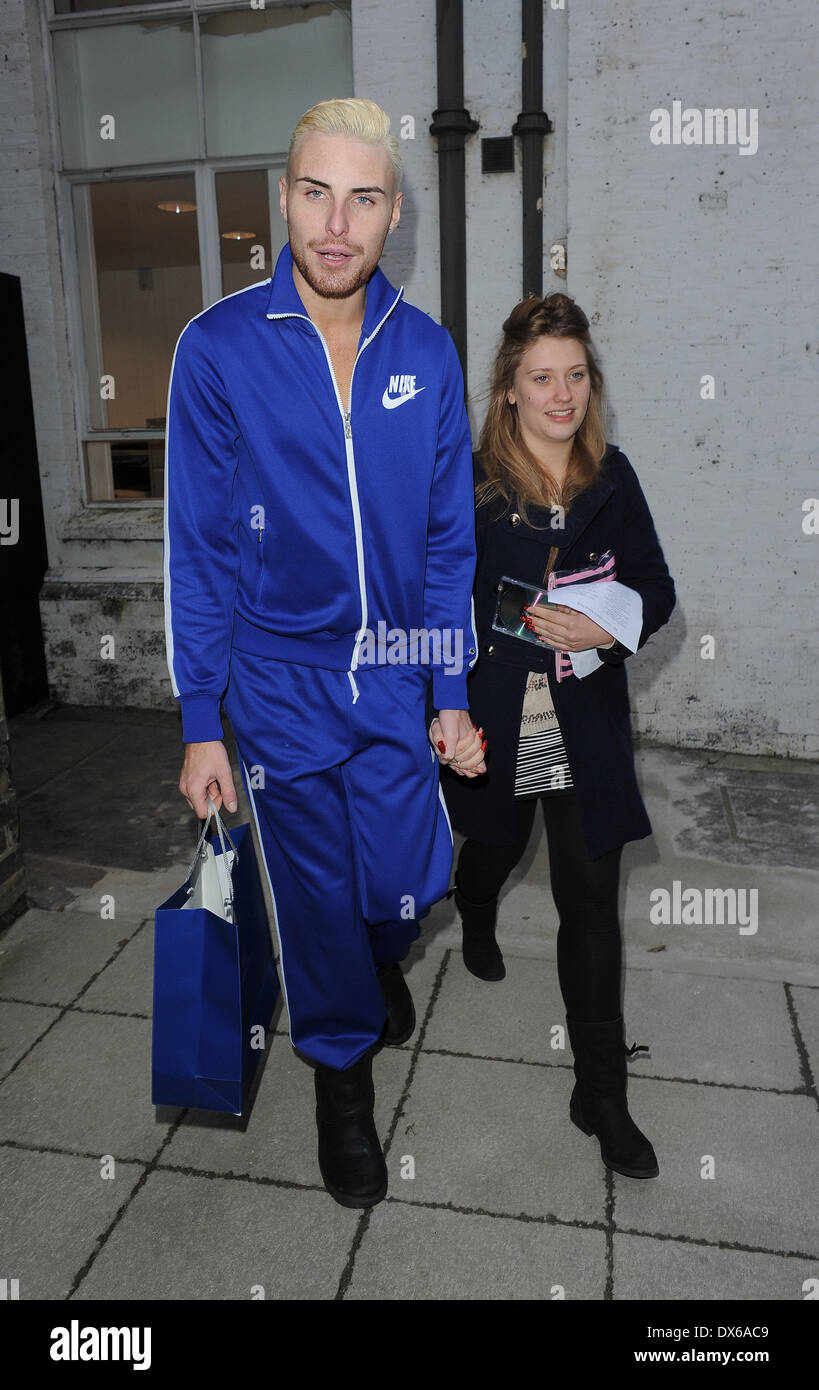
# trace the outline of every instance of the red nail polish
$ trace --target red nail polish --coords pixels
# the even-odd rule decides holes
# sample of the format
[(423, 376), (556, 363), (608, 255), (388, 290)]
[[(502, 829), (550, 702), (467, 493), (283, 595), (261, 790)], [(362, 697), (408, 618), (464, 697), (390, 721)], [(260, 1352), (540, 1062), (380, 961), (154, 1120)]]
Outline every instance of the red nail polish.
[(482, 747), (482, 751), (485, 751), (487, 747), (487, 743), (486, 739), (483, 739), (481, 747)]
[(437, 747), (441, 753), (445, 753), (446, 749), (445, 741), (437, 740)]

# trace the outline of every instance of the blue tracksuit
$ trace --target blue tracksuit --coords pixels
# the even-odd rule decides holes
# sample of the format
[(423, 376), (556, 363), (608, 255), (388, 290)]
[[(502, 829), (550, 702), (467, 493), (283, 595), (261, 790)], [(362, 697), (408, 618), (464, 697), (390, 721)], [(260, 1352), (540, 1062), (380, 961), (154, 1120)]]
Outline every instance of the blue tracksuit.
[(231, 720), (274, 898), (292, 1041), (305, 1055), (340, 1068), (352, 1064), (380, 1034), (385, 1016), (373, 962), (402, 958), (418, 933), (417, 922), (448, 887), (452, 838), (424, 721), (430, 673), (435, 707), (467, 709), (466, 676), (478, 653), (471, 596), (475, 562), (471, 445), (459, 362), (449, 333), (396, 292), (378, 268), (367, 284), (364, 321), (345, 412), (325, 342), (307, 314), (293, 282), (291, 250), (284, 245), (272, 278), (219, 301), (190, 321), (176, 344), (168, 398), (165, 523), (165, 598), (168, 665), (187, 743), (221, 739), (220, 702)]

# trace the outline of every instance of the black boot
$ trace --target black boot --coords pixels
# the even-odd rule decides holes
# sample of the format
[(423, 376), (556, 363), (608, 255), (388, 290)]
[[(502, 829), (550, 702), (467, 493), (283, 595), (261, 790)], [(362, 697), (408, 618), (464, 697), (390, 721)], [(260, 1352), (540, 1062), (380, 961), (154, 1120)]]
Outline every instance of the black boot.
[(377, 965), (376, 970), (387, 1013), (387, 1019), (381, 1041), (388, 1046), (399, 1046), (410, 1038), (416, 1027), (416, 1016), (412, 998), (399, 963), (394, 961)]
[(461, 894), (456, 877), (456, 883), (452, 893), (462, 921), (462, 940), (464, 964), (473, 975), (485, 981), (499, 981), (505, 978), (506, 972), (501, 951), (495, 938), (498, 901), (498, 896), (483, 903), (472, 903)]
[(628, 1111), (626, 1095), (627, 1079), (626, 1057), (636, 1050), (625, 1048), (622, 1017), (604, 1022), (579, 1022), (566, 1018), (574, 1059), (575, 1086), (570, 1101), (570, 1118), (584, 1133), (599, 1138), (602, 1161), (611, 1170), (635, 1178), (657, 1177), (659, 1170), (656, 1155), (650, 1142), (633, 1121)]
[(345, 1071), (315, 1063), (316, 1114), (318, 1133), (318, 1161), (325, 1187), (332, 1197), (344, 1207), (362, 1208), (371, 1206), (382, 1200), (387, 1193), (387, 1169), (373, 1119), (374, 1089), (372, 1078), (372, 1049)]

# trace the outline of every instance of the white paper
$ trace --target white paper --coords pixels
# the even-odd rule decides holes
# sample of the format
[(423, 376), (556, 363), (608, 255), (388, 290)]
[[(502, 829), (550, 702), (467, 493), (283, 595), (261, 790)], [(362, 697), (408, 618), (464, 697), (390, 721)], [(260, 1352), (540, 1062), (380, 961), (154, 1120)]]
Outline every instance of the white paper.
[(227, 921), (232, 921), (232, 912), (229, 916), (226, 904), (232, 903), (232, 882), (231, 878), (234, 856), (233, 850), (227, 849), (226, 855), (215, 855), (212, 843), (207, 840), (203, 846), (206, 855), (198, 861), (197, 870), (191, 892), (182, 908), (203, 907)]
[[(615, 580), (601, 580), (590, 583), (565, 585), (550, 591), (549, 602), (562, 604), (586, 615), (633, 652), (637, 650), (643, 623), (643, 606), (641, 594)], [(594, 647), (583, 651), (569, 653), (574, 673), (579, 678), (586, 676), (603, 664)]]

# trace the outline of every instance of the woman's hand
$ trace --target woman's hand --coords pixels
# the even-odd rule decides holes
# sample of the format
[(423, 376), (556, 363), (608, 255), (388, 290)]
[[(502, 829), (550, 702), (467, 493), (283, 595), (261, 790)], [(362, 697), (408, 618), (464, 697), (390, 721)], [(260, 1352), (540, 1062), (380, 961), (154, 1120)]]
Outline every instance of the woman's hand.
[(433, 720), (429, 729), (429, 739), (436, 753), (440, 764), (451, 766), (455, 772), (464, 777), (471, 778), (482, 775), (486, 770), (484, 754), (487, 745), (482, 729), (477, 730), (472, 723), (468, 710), (442, 710)]
[(566, 606), (550, 604), (523, 608), (522, 614), (530, 630), (545, 644), (558, 650), (579, 651), (606, 646), (613, 642), (613, 636), (587, 616)]

